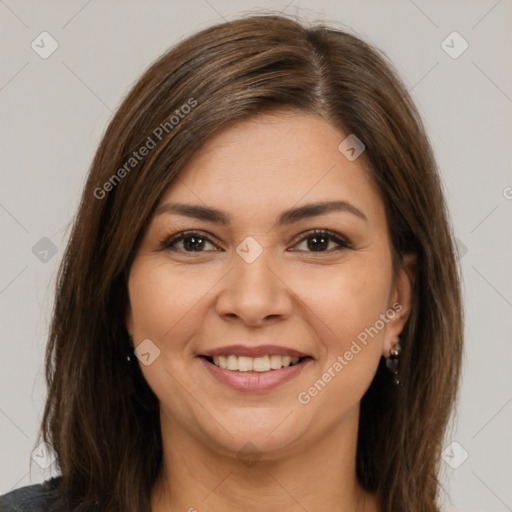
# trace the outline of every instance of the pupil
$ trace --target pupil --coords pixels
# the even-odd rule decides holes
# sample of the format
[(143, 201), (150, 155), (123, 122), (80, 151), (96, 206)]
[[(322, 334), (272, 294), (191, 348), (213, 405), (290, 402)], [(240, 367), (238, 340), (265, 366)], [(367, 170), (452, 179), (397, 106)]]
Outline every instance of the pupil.
[(324, 249), (326, 248), (328, 244), (328, 238), (322, 235), (317, 235), (315, 236), (310, 238), (310, 240), (320, 240), (323, 242), (317, 243), (310, 243), (309, 246), (310, 249)]
[(201, 238), (197, 237), (189, 237), (185, 239), (185, 245), (187, 249), (195, 250), (196, 249), (201, 248), (204, 243)]

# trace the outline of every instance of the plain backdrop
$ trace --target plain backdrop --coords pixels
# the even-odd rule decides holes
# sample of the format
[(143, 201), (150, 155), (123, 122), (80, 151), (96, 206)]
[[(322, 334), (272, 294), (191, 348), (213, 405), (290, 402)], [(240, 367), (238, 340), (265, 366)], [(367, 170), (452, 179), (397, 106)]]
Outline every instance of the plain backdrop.
[[(463, 383), (455, 422), (447, 440), (442, 472), (446, 484), (445, 509), (452, 511), (512, 511), (512, 341), (511, 218), (512, 198), (511, 152), (512, 117), (512, 4), (511, 0), (449, 1), (405, 0), (383, 1), (256, 1), (238, 2), (227, 0), (153, 1), (78, 0), (65, 2), (4, 0), (0, 2), (1, 91), (0, 288), (1, 319), (0, 430), (0, 493), (49, 478), (53, 465), (44, 470), (30, 463), (45, 399), (43, 361), (57, 268), (69, 233), (68, 224), (75, 213), (86, 173), (102, 134), (121, 100), (148, 65), (174, 43), (204, 27), (251, 12), (282, 12), (329, 23), (354, 32), (383, 50), (392, 59), (422, 113), (438, 160), (459, 250), (464, 276), (466, 339)], [(53, 48), (58, 48), (45, 59), (41, 55)], [(395, 442), (391, 431), (388, 442)]]

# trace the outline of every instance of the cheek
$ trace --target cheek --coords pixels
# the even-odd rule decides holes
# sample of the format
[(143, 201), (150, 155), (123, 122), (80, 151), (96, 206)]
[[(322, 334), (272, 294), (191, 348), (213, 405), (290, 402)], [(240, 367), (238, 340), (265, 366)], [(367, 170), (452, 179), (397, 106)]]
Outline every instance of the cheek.
[(370, 254), (361, 257), (355, 258), (344, 266), (340, 265), (336, 270), (330, 269), (325, 276), (302, 280), (300, 297), (304, 302), (316, 315), (316, 323), (324, 326), (320, 328), (326, 351), (344, 351), (358, 335), (375, 324), (386, 310), (388, 296), (391, 284), (391, 267), (384, 261), (380, 261), (374, 256)]
[(187, 340), (197, 326), (197, 318), (194, 318), (194, 307), (199, 307), (201, 298), (208, 289), (200, 288), (190, 275), (179, 271), (160, 261), (156, 263), (142, 259), (133, 265), (130, 275), (129, 290), (133, 322), (134, 338), (137, 344), (143, 340), (148, 339), (155, 343), (159, 350), (158, 356), (148, 366), (139, 361), (139, 366), (145, 379), (162, 404), (174, 411), (180, 411), (179, 416), (186, 416), (190, 405), (184, 397), (181, 383), (187, 380), (186, 363), (191, 354), (187, 350)]
[(129, 288), (131, 305), (135, 331), (137, 337), (147, 337), (163, 344), (166, 339), (176, 330), (181, 330), (187, 322), (187, 317), (192, 317), (194, 307), (198, 306), (202, 297), (211, 286), (208, 277), (203, 274), (203, 280), (195, 279), (191, 272), (181, 272), (164, 264), (150, 264), (146, 263), (133, 268)]
[(378, 366), (382, 353), (386, 324), (380, 318), (386, 312), (388, 296), (391, 284), (391, 263), (384, 256), (385, 252), (378, 254), (374, 253), (359, 255), (336, 272), (331, 272), (329, 280), (322, 280), (324, 286), (309, 287), (309, 297), (317, 296), (312, 308), (318, 314), (316, 331), (321, 332), (322, 356), (315, 378), (310, 381), (310, 388), (303, 390), (314, 403), (313, 408), (329, 411), (324, 419), (329, 422), (337, 422), (340, 415), (356, 406), (370, 385)]
[(325, 394), (324, 399), (329, 397), (338, 403), (339, 396), (343, 395), (348, 404), (356, 405), (372, 381), (381, 357), (387, 323), (381, 319), (386, 312), (388, 296), (391, 284), (391, 267), (384, 262), (369, 258), (366, 263), (355, 265), (347, 272), (342, 273), (330, 283), (328, 292), (325, 296), (323, 308), (326, 313), (325, 319), (332, 331), (325, 339), (326, 359), (322, 369), (338, 377), (331, 379), (333, 383), (329, 394)]
[(386, 308), (389, 288), (371, 278), (367, 272), (359, 274), (354, 273), (340, 280), (337, 294), (331, 293), (333, 299), (330, 303), (330, 311), (335, 332), (340, 334), (342, 340), (354, 339), (377, 321)]
[(317, 333), (321, 332), (322, 353), (314, 375), (296, 397), (300, 404), (306, 405), (314, 416), (321, 415), (324, 424), (334, 426), (345, 414), (357, 407), (374, 377), (381, 357), (385, 328), (375, 331), (374, 327), (386, 310), (388, 289), (383, 283), (379, 284), (370, 279), (368, 274), (355, 271), (332, 279), (324, 294), (319, 294), (314, 310), (321, 312), (321, 317), (316, 319), (315, 329)]

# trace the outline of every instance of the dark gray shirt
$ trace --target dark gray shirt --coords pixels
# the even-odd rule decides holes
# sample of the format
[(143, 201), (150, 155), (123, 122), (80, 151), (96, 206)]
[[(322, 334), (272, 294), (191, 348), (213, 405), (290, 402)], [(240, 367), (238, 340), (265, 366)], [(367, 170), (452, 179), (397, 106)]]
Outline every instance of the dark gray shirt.
[(57, 508), (55, 506), (59, 500), (55, 490), (56, 485), (60, 482), (61, 477), (55, 477), (40, 484), (28, 485), (12, 491), (4, 495), (0, 496), (0, 512), (48, 512), (51, 510), (57, 512), (66, 512), (66, 510), (62, 505)]

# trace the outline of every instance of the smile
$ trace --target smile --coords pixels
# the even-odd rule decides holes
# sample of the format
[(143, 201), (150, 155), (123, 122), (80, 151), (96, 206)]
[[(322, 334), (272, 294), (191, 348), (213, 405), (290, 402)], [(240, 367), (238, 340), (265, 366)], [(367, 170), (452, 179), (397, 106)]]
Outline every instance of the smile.
[(208, 373), (217, 383), (237, 391), (250, 392), (268, 392), (292, 380), (298, 376), (314, 362), (314, 358), (299, 351), (276, 346), (267, 345), (258, 347), (236, 346), (220, 348), (201, 354), (197, 358)]

